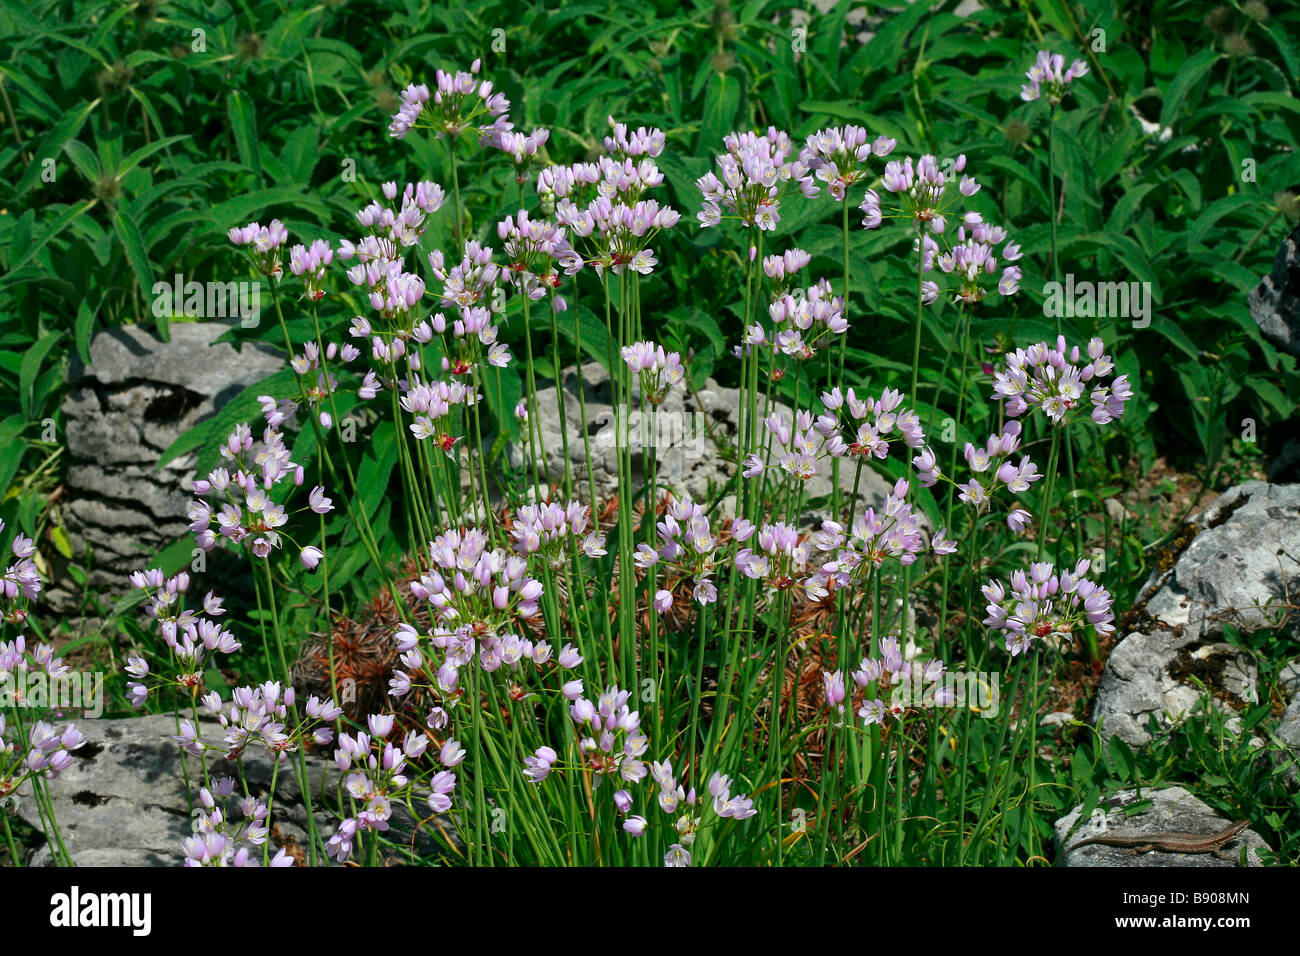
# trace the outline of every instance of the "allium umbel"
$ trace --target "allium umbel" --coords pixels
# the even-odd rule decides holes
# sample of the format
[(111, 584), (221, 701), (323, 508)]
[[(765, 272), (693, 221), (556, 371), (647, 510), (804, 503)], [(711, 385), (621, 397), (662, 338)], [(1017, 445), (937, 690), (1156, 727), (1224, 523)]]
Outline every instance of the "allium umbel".
[(1011, 575), (1009, 589), (998, 580), (991, 580), (981, 588), (988, 603), (985, 626), (1005, 632), (1006, 649), (1014, 656), (1026, 651), (1034, 640), (1044, 640), (1054, 635), (1068, 640), (1080, 627), (1092, 626), (1098, 635), (1104, 636), (1113, 632), (1112, 597), (1108, 591), (1085, 577), (1090, 567), (1090, 560), (1080, 560), (1072, 570), (1057, 571), (1051, 563), (1036, 563)]
[(1064, 425), (1081, 417), (1086, 392), (1091, 406), (1091, 418), (1098, 424), (1106, 424), (1121, 417), (1133, 392), (1126, 375), (1120, 375), (1108, 386), (1100, 382), (1114, 372), (1114, 365), (1101, 339), (1094, 336), (1087, 346), (1088, 363), (1078, 366), (1081, 356), (1078, 346), (1069, 349), (1063, 336), (1059, 336), (1054, 349), (1044, 342), (1007, 354), (1005, 370), (995, 374), (994, 398), (1004, 398), (1007, 416), (1019, 417), (1035, 406), (1040, 408), (1054, 424)]
[(1064, 56), (1046, 51), (1040, 51), (1033, 64), (1026, 73), (1028, 82), (1022, 86), (1021, 98), (1026, 101), (1034, 101), (1043, 96), (1053, 107), (1062, 101), (1072, 81), (1088, 73), (1088, 66), (1082, 59), (1075, 59), (1066, 70)]

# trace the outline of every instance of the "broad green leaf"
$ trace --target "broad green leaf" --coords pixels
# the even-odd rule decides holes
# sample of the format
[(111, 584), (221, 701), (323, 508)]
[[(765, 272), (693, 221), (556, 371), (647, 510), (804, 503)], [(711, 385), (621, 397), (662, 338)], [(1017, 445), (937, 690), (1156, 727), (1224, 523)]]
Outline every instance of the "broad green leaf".
[(255, 108), (251, 98), (241, 90), (232, 90), (227, 96), (227, 109), (231, 130), (233, 134), (239, 156), (244, 165), (260, 177), (261, 167), (258, 145)]

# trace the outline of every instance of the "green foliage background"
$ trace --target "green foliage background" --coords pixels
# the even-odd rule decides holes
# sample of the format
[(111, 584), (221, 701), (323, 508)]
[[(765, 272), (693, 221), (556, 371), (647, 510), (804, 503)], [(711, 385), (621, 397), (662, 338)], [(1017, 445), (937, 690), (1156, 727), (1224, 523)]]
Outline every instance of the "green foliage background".
[[(119, 3), (114, 0), (0, 1), (0, 511), (7, 538), (20, 529), (72, 557), (53, 505), (63, 469), (62, 397), (67, 366), (104, 327), (141, 321), (165, 336), (174, 317), (153, 315), (150, 290), (156, 280), (230, 281), (247, 275), (225, 232), (254, 219), (282, 218), (295, 241), (352, 237), (352, 216), (390, 180), (449, 180), (443, 146), (417, 135), (398, 145), (386, 133), (402, 87), (482, 58), (483, 72), (510, 98), (516, 129), (550, 128), (545, 158), (563, 164), (595, 155), (610, 118), (667, 132), (662, 200), (681, 210), (684, 222), (655, 247), (662, 264), (641, 287), (648, 332), (692, 355), (691, 374), (735, 384), (727, 353), (739, 335), (743, 277), (735, 235), (695, 228), (696, 178), (709, 168), (726, 132), (775, 125), (799, 141), (823, 126), (855, 123), (898, 139), (897, 154), (967, 155), (985, 218), (1004, 225), (1025, 250), (1021, 294), (978, 309), (972, 332), (991, 354), (1051, 336), (1054, 324), (1042, 314), (1051, 222), (1046, 104), (1020, 101), (1022, 76), (1040, 48), (1085, 58), (1091, 67), (1058, 114), (1054, 170), (1065, 186), (1057, 211), (1061, 272), (1098, 282), (1149, 282), (1154, 308), (1149, 328), (1111, 319), (1066, 320), (1072, 342), (1099, 333), (1139, 391), (1120, 426), (1107, 430), (1105, 447), (1081, 447), (1084, 540), (1116, 545), (1099, 519), (1101, 499), (1135, 483), (1157, 458), (1220, 485), (1280, 445), (1300, 397), (1296, 361), (1260, 337), (1245, 300), (1297, 218), (1300, 7), (1170, 0), (1119, 7), (1108, 0), (990, 3), (963, 17), (956, 2), (841, 2), (827, 13), (784, 0), (537, 3), (489, 0), (450, 4), (365, 0)], [(1293, 800), (1246, 744), (1225, 750), (1196, 723), (1138, 754), (1081, 741), (1068, 771), (1039, 800), (1089, 808), (1116, 787), (1197, 780), (1215, 807), (1258, 805), (1286, 860), (1296, 856)], [(908, 240), (901, 231), (855, 232), (848, 377), (876, 388), (905, 385), (911, 359)], [(824, 199), (786, 202), (771, 252), (797, 243), (815, 256), (809, 274), (839, 277), (839, 206)], [(478, 238), (495, 244), (495, 221), (519, 208), (519, 185), (497, 155), (462, 171), (462, 189)], [(957, 311), (942, 304), (925, 313), (921, 410), (951, 369)], [(354, 451), (367, 511), (386, 529), (393, 445), (381, 432)], [(1122, 529), (1112, 573), (1120, 606), (1146, 573), (1152, 528)], [(210, 447), (234, 421), (254, 416), (260, 386), (184, 438), (171, 451)], [(336, 579), (356, 573), (354, 599), (374, 594), (363, 550), (345, 540)], [(504, 426), (523, 383), (513, 366), (488, 396)], [(323, 321), (337, 323), (365, 307), (345, 294), (327, 298)], [(582, 348), (603, 360), (603, 325), (584, 321)], [(958, 440), (988, 434), (990, 409), (977, 407)], [(427, 244), (451, 252), (449, 219), (435, 216)], [(280, 344), (274, 321), (236, 335)], [(1236, 440), (1247, 417), (1258, 424), (1256, 445)], [(312, 619), (291, 604), (285, 614), (305, 633)], [(511, 321), (506, 341), (519, 344), (523, 322)], [(1284, 656), (1265, 636), (1263, 660)], [(305, 431), (294, 457), (312, 458)], [(1003, 759), (990, 739), (988, 761)]]
[[(676, 347), (693, 350), (693, 376), (734, 374), (721, 359), (737, 336), (743, 294), (734, 237), (694, 227), (695, 184), (731, 130), (775, 125), (799, 139), (825, 125), (852, 122), (899, 139), (898, 154), (964, 155), (981, 182), (984, 216), (1008, 227), (1027, 253), (1021, 295), (978, 313), (973, 333), (991, 351), (1050, 335), (1041, 307), (1048, 254), (1047, 106), (1019, 100), (1023, 73), (1040, 47), (1085, 57), (1092, 68), (1061, 109), (1056, 140), (1061, 271), (1085, 280), (1150, 282), (1154, 319), (1145, 330), (1109, 318), (1067, 321), (1069, 339), (1101, 333), (1140, 393), (1104, 457), (1112, 478), (1148, 468), (1159, 454), (1212, 480), (1245, 417), (1257, 421), (1262, 445), (1276, 444), (1300, 394), (1294, 360), (1260, 338), (1245, 300), (1296, 215), (1300, 11), (1278, 5), (1259, 20), (1261, 4), (1153, 3), (1120, 12), (1107, 2), (998, 4), (958, 17), (955, 3), (841, 3), (825, 14), (783, 2), (431, 3), (334, 0), (320, 3), (4, 2), (0, 4), (0, 76), (5, 114), (0, 190), (0, 518), (66, 548), (49, 501), (61, 468), (60, 400), (67, 363), (105, 326), (135, 321), (169, 327), (150, 310), (150, 287), (180, 271), (186, 279), (229, 281), (243, 268), (224, 236), (231, 226), (280, 216), (296, 241), (349, 236), (351, 216), (386, 180), (449, 179), (441, 145), (418, 136), (396, 146), (385, 131), (401, 87), (477, 59), (511, 101), (516, 128), (549, 127), (548, 160), (571, 163), (597, 151), (609, 117), (667, 131), (665, 196), (687, 218), (658, 249), (662, 265), (642, 288), (650, 329)], [(860, 234), (854, 250), (849, 374), (874, 386), (899, 383), (909, 362), (908, 322), (894, 293), (912, 274), (900, 231)], [(775, 242), (797, 241), (815, 255), (811, 274), (838, 275), (838, 207), (826, 200), (788, 203)], [(495, 241), (494, 222), (519, 206), (515, 177), (498, 158), (464, 171), (465, 200), (480, 238)], [(955, 308), (941, 305), (926, 314), (921, 404), (934, 393), (955, 331)], [(520, 390), (513, 371), (493, 397), (499, 414)], [(439, 217), (429, 245), (450, 249), (449, 223)], [(340, 317), (361, 308), (344, 294), (326, 302)], [(602, 357), (599, 323), (592, 320), (587, 352)], [(253, 335), (276, 341), (271, 322)]]

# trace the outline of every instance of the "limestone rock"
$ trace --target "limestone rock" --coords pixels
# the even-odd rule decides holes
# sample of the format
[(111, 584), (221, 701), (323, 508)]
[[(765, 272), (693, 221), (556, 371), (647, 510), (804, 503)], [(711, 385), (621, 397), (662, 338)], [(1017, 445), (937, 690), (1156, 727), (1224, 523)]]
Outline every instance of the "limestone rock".
[(1300, 226), (1297, 226), (1283, 243), (1275, 258), (1272, 273), (1262, 279), (1260, 283), (1249, 295), (1250, 313), (1264, 336), (1293, 355), (1300, 355)]
[(1128, 634), (1113, 650), (1103, 673), (1092, 715), (1106, 740), (1114, 733), (1135, 747), (1150, 741), (1147, 721), (1152, 714), (1166, 727), (1190, 713), (1208, 688), (1213, 705), (1234, 711), (1258, 700), (1256, 667), (1248, 655), (1218, 640), (1228, 622), (1247, 632), (1276, 622), (1300, 582), (1300, 567), (1294, 542), (1300, 542), (1300, 485), (1275, 485), (1254, 481), (1233, 487), (1190, 521), (1191, 541), (1167, 569), (1153, 574), (1138, 595), (1138, 604), (1150, 619), (1145, 629)]
[[(177, 727), (172, 713), (120, 719), (79, 720), (76, 727), (87, 737), (87, 745), (75, 752), (73, 765), (48, 786), (62, 840), (77, 866), (175, 866), (183, 864), (183, 840), (192, 834), (191, 800), (195, 800), (202, 780), (200, 758), (184, 755), (174, 737)], [(308, 842), (306, 810), (291, 763), (282, 762), (277, 776), (271, 816), (271, 854), (283, 847), (305, 864)], [(307, 754), (305, 758), (314, 798), (317, 826), (323, 841), (333, 834), (338, 819), (329, 811), (341, 774), (328, 755)], [(263, 748), (249, 748), (243, 758), (243, 773), (252, 794), (265, 799), (272, 779), (273, 763)], [(388, 837), (397, 843), (409, 843), (416, 828), (407, 808), (396, 801)], [(39, 832), (42, 824), (28, 784), (19, 790), (19, 815)], [(210, 777), (240, 776), (233, 761), (207, 758)], [(221, 739), (220, 725), (204, 720), (199, 729), (205, 738)], [(49, 846), (38, 849), (31, 865), (54, 865)], [(422, 852), (435, 853), (435, 845), (420, 831), (416, 845)], [(187, 792), (184, 770), (189, 772), (190, 787)]]
[[(107, 329), (95, 336), (90, 345), (90, 366), (73, 360), (63, 409), (68, 450), (67, 487), (70, 503), (62, 513), (75, 559), (80, 562), (91, 549), (89, 591), (110, 599), (125, 590), (125, 576), (144, 565), (158, 551), (186, 533), (186, 514), (195, 458), (192, 452), (156, 470), (161, 455), (183, 432), (212, 415), (245, 388), (285, 366), (276, 351), (260, 344), (245, 344), (238, 351), (232, 344), (215, 342), (233, 323), (207, 321), (171, 324), (169, 342), (162, 342), (150, 330), (130, 325)], [(79, 589), (58, 569), (45, 597), (51, 610), (73, 610)]]
[[(734, 446), (740, 423), (740, 392), (708, 378), (701, 389), (693, 394), (677, 386), (651, 416), (641, 417), (639, 386), (634, 386), (632, 409), (628, 414), (628, 443), (631, 449), (632, 486), (639, 489), (646, 479), (643, 443), (649, 443), (655, 450), (658, 486), (705, 504), (722, 492), (737, 466), (722, 453)], [(564, 417), (568, 435), (568, 460), (578, 497), (585, 501), (590, 495), (585, 461), (589, 444), (596, 496), (603, 503), (618, 490), (618, 426), (608, 376), (597, 362), (583, 365), (580, 396), (578, 371), (571, 366), (563, 372)], [(560, 425), (559, 397), (553, 384), (538, 389), (536, 405), (549, 479), (558, 482), (565, 474), (564, 438)], [(862, 469), (858, 487), (859, 507), (880, 506), (894, 485), (868, 465)], [(823, 472), (807, 482), (804, 500), (814, 503), (831, 495), (830, 468), (823, 463)], [(508, 447), (508, 464), (520, 469), (530, 452), (526, 442)], [(846, 493), (853, 493), (855, 464), (845, 459), (840, 466), (840, 484)], [(830, 513), (810, 505), (801, 516), (802, 525), (817, 524)], [(790, 417), (789, 407), (776, 403), (775, 412)], [(728, 516), (735, 511), (725, 499), (721, 510)], [(586, 416), (586, 444), (583, 435), (583, 402)]]
[[(1060, 865), (1092, 867), (1167, 867), (1178, 866), (1211, 868), (1239, 866), (1241, 847), (1247, 847), (1247, 866), (1263, 865), (1257, 851), (1269, 849), (1263, 839), (1248, 828), (1222, 849), (1225, 859), (1210, 853), (1190, 854), (1155, 851), (1136, 853), (1133, 849), (1093, 844), (1060, 855), (1061, 850), (1089, 838), (1106, 835), (1152, 834), (1167, 831), (1213, 834), (1221, 831), (1232, 822), (1219, 816), (1209, 806), (1183, 788), (1177, 786), (1155, 791), (1122, 790), (1107, 801), (1107, 807), (1095, 809), (1091, 818), (1080, 827), (1081, 807), (1077, 807), (1054, 824)], [(1152, 800), (1153, 806), (1126, 820), (1122, 808), (1139, 800)]]

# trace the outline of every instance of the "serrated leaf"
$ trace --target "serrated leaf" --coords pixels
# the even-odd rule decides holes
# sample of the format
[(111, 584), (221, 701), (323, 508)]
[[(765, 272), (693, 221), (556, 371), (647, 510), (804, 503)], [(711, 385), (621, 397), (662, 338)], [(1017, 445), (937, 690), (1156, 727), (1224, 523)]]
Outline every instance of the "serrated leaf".
[(1184, 101), (1194, 86), (1203, 78), (1210, 68), (1219, 59), (1219, 54), (1211, 48), (1201, 50), (1186, 60), (1174, 78), (1164, 96), (1159, 123), (1161, 127), (1173, 127), (1179, 120)]
[(241, 90), (234, 90), (227, 95), (227, 111), (238, 154), (243, 164), (260, 177), (261, 169), (255, 111), (251, 98)]
[(114, 230), (124, 250), (128, 262), (136, 278), (141, 296), (145, 295), (153, 286), (154, 274), (149, 257), (138, 227), (134, 220), (122, 212), (117, 212), (113, 218)]
[(33, 386), (45, 358), (65, 334), (61, 331), (42, 336), (25, 354), (20, 367), (19, 380), (19, 391), (23, 416), (30, 420), (32, 416), (33, 402)]
[(53, 159), (64, 149), (67, 142), (77, 136), (86, 120), (101, 100), (95, 99), (68, 113), (50, 130), (36, 150), (31, 163), (14, 188), (14, 196), (20, 197), (39, 180), (44, 170), (44, 160)]

